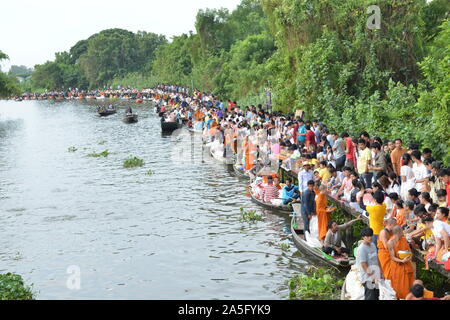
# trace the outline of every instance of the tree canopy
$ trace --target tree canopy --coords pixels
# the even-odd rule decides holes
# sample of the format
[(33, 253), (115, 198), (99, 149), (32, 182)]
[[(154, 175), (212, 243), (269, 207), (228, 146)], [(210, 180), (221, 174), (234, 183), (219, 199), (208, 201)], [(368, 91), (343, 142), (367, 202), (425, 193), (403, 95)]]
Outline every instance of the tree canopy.
[(449, 21), (450, 2), (445, 0), (412, 0), (404, 1), (380, 0), (376, 4), (380, 9), (381, 19), (380, 29), (367, 28), (367, 22), (371, 15), (369, 7), (375, 3), (369, 0), (242, 0), (235, 10), (219, 9), (202, 9), (197, 12), (194, 32), (177, 36), (168, 41), (163, 36), (144, 32), (133, 33), (122, 29), (108, 29), (76, 43), (69, 52), (56, 54), (55, 61), (36, 66), (33, 76), (34, 86), (49, 89), (74, 87), (95, 88), (113, 84), (134, 84), (145, 85), (161, 82), (187, 86), (214, 93), (224, 99), (236, 100), (242, 103), (264, 103), (264, 90), (270, 87), (274, 109), (291, 112), (297, 109), (306, 110), (306, 118), (324, 120), (332, 130), (340, 131), (345, 130), (354, 135), (364, 130), (391, 140), (398, 137), (420, 143), (422, 147), (432, 147), (437, 156), (450, 163), (448, 98), (449, 92)]

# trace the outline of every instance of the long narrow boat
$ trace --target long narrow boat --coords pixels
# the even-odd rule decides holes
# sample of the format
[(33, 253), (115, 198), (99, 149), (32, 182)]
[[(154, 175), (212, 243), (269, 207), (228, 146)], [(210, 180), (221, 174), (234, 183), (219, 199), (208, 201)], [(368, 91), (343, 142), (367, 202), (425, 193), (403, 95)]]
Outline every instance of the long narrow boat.
[(242, 169), (235, 164), (234, 166), (233, 164), (233, 169), (236, 175), (237, 176), (243, 178), (250, 179), (250, 176), (249, 176), (247, 171), (246, 170), (242, 168)]
[(229, 158), (223, 157), (223, 152), (217, 151), (217, 149), (215, 149), (211, 148), (210, 151), (211, 156), (217, 161), (224, 164), (229, 165), (233, 165), (234, 161), (234, 159), (233, 158)]
[(123, 121), (126, 123), (134, 123), (138, 122), (138, 115), (136, 114), (128, 114), (124, 116)]
[(162, 132), (167, 133), (171, 133), (176, 130), (182, 127), (182, 125), (178, 122), (173, 122), (161, 121), (161, 126)]
[(289, 213), (293, 211), (292, 207), (288, 205), (284, 205), (278, 206), (270, 203), (266, 203), (259, 199), (258, 199), (251, 194), (251, 198), (252, 202), (256, 203), (261, 206), (267, 209), (275, 211), (289, 212)]
[(98, 114), (101, 116), (108, 116), (116, 113), (117, 111), (114, 109), (111, 110), (110, 108), (110, 110), (106, 109), (107, 110), (102, 110), (98, 111)]
[(315, 247), (310, 246), (305, 239), (305, 236), (303, 228), (294, 228), (296, 221), (296, 216), (294, 216), (291, 221), (291, 231), (294, 242), (298, 249), (305, 253), (329, 265), (340, 268), (346, 268), (350, 267), (352, 259), (348, 259), (341, 257), (336, 258), (329, 255), (322, 251), (321, 248)]

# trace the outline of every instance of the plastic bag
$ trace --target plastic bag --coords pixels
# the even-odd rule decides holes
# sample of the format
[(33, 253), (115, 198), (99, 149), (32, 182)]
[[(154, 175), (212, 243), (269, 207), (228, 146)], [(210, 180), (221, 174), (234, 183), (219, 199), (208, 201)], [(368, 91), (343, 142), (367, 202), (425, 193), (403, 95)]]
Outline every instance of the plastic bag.
[(397, 300), (396, 293), (394, 289), (392, 288), (390, 280), (386, 280), (380, 279), (378, 283), (379, 289), (379, 300)]

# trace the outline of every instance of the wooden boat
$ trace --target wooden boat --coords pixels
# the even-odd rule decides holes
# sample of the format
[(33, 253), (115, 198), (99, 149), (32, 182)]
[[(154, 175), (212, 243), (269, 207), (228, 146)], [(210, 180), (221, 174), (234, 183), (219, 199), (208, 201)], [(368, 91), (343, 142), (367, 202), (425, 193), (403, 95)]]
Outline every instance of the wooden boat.
[[(162, 132), (167, 133), (171, 133), (176, 130), (182, 127), (182, 125), (178, 122), (173, 122), (161, 121), (161, 126)], [(163, 118), (162, 119), (163, 121)]]
[(104, 110), (99, 110), (98, 113), (100, 116), (108, 116), (116, 113), (117, 111), (114, 109), (102, 109)]
[(123, 119), (124, 122), (127, 123), (137, 123), (138, 121), (138, 115), (136, 114), (126, 114)]
[(217, 161), (224, 164), (228, 165), (232, 165), (234, 164), (234, 160), (233, 158), (229, 158), (223, 157), (223, 151), (221, 152), (219, 151), (218, 153), (216, 149), (211, 148), (210, 151), (211, 156)]
[(297, 226), (297, 228), (294, 228), (296, 216), (294, 216), (291, 221), (291, 231), (294, 242), (298, 249), (310, 256), (315, 258), (320, 261), (332, 266), (340, 268), (350, 268), (353, 259), (348, 259), (341, 257), (333, 257), (325, 253), (319, 248), (310, 246), (305, 239), (305, 235), (304, 232), (303, 227)]
[(247, 171), (245, 169), (241, 169), (236, 166), (236, 165), (237, 164), (233, 165), (233, 169), (235, 174), (236, 174), (236, 176), (244, 178), (250, 179), (250, 176), (249, 176)]
[(293, 211), (292, 207), (288, 205), (283, 205), (279, 206), (269, 203), (263, 202), (262, 200), (258, 199), (251, 194), (251, 198), (252, 202), (256, 203), (261, 206), (267, 209), (276, 211), (289, 212), (289, 213)]

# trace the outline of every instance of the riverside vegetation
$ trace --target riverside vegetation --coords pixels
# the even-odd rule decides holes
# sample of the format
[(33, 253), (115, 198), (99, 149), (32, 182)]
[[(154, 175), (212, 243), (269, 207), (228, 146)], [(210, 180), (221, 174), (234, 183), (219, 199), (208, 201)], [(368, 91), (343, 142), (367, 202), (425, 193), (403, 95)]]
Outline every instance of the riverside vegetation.
[[(108, 29), (78, 42), (67, 52), (56, 53), (55, 60), (36, 66), (31, 78), (22, 84), (22, 90), (29, 91), (49, 90), (73, 87), (84, 89), (123, 85), (139, 88), (152, 87), (162, 82), (192, 87), (212, 92), (224, 100), (238, 100), (241, 106), (266, 102), (266, 88), (271, 89), (273, 109), (289, 112), (299, 109), (305, 110), (307, 119), (325, 120), (331, 130), (339, 132), (346, 130), (352, 135), (364, 130), (389, 139), (400, 137), (406, 141), (415, 141), (435, 151), (435, 156), (450, 165), (450, 133), (447, 129), (449, 112), (450, 72), (449, 58), (450, 24), (448, 17), (450, 3), (446, 0), (396, 2), (389, 0), (377, 1), (381, 11), (381, 29), (368, 29), (366, 23), (370, 16), (366, 9), (374, 3), (368, 0), (330, 1), (292, 0), (243, 0), (233, 12), (226, 9), (204, 9), (197, 12), (194, 32), (173, 37), (171, 42), (161, 35), (141, 31), (136, 33), (120, 29)], [(0, 74), (0, 97), (17, 92), (18, 85), (5, 80), (9, 75)], [(0, 60), (8, 57), (0, 52)]]

